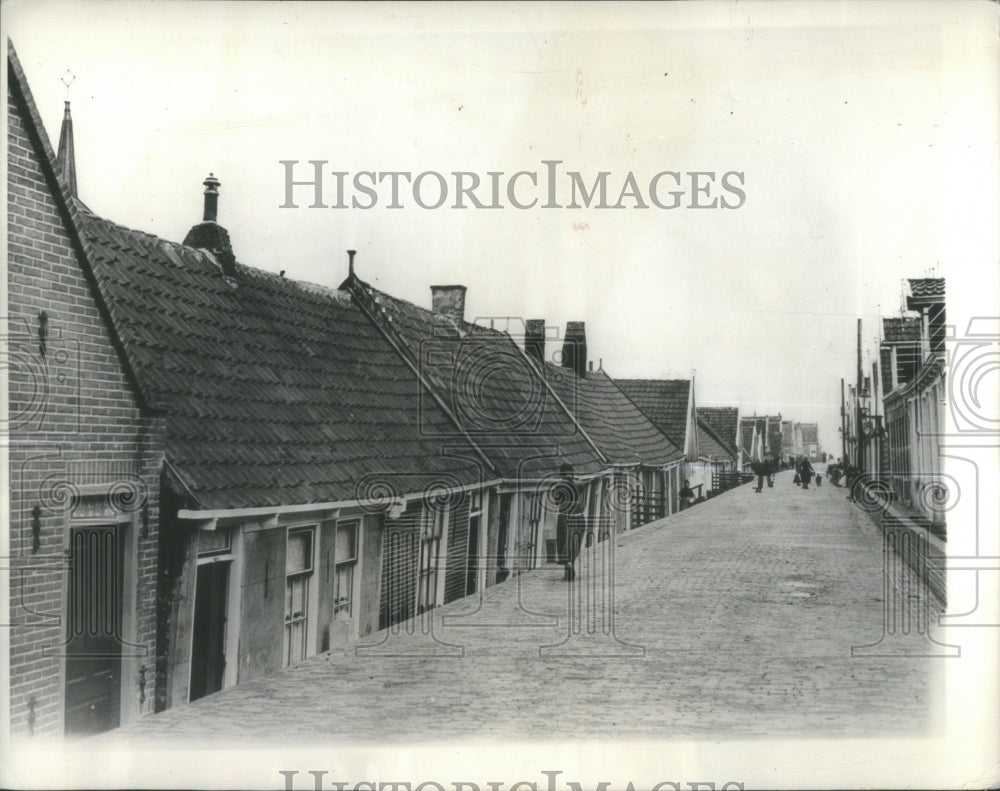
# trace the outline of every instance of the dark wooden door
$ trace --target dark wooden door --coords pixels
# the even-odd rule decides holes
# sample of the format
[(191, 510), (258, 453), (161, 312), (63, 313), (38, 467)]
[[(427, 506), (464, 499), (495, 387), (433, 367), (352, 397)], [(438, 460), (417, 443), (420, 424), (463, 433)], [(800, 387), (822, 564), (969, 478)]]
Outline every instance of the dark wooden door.
[(120, 713), (123, 553), (118, 529), (115, 525), (72, 527), (70, 541), (69, 589), (67, 599), (67, 629), (64, 723), (66, 735), (86, 735), (110, 730), (120, 725)]
[(191, 681), (189, 695), (191, 701), (220, 690), (223, 682), (223, 673), (226, 665), (225, 644), (227, 597), (229, 570), (229, 562), (217, 562), (200, 565), (197, 572), (191, 666)]
[(476, 592), (479, 561), (479, 551), (478, 547), (481, 515), (471, 516), (469, 522), (467, 548), (467, 563), (465, 593), (469, 595)]

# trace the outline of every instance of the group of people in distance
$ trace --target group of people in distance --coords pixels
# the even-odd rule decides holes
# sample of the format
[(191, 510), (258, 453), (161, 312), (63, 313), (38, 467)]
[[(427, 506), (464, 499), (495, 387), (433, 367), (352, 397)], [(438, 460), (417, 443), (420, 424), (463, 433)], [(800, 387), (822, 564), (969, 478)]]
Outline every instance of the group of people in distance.
[(769, 488), (774, 486), (774, 475), (778, 468), (778, 464), (774, 460), (768, 459), (765, 460), (755, 460), (751, 462), (751, 470), (757, 477), (757, 485), (755, 489), (757, 493), (761, 493), (765, 479)]
[[(774, 473), (783, 467), (777, 460), (769, 459), (752, 461), (750, 466), (753, 474), (757, 476), (757, 485), (754, 492), (761, 493), (765, 480), (768, 487), (774, 487)], [(821, 482), (821, 475), (816, 472), (808, 458), (804, 456), (797, 460), (791, 458), (790, 465), (795, 471), (794, 483), (807, 490), (814, 477), (818, 487)]]
[(828, 466), (828, 475), (834, 486), (841, 487), (841, 479), (846, 479), (846, 486), (849, 490), (848, 499), (853, 499), (854, 485), (860, 475), (860, 470), (854, 465), (850, 464), (846, 464), (838, 460), (836, 463)]
[(817, 486), (821, 486), (821, 475), (815, 472), (808, 457), (803, 456), (798, 462), (794, 464), (795, 473), (794, 482), (804, 489), (809, 489), (809, 484), (815, 476)]

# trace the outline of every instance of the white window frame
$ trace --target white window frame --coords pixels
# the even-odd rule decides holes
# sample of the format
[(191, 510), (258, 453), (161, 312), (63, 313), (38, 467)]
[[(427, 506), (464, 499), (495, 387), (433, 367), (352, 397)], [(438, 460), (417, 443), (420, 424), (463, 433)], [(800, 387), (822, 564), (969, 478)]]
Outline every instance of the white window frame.
[[(445, 569), (441, 557), (446, 557), (450, 508), (447, 504), (442, 507), (432, 507), (425, 505), (421, 513), (420, 546), (415, 613), (435, 608), (443, 601), (445, 580)], [(431, 601), (424, 601), (429, 596)]]
[[(361, 518), (355, 518), (336, 523), (334, 533), (334, 568), (332, 616), (336, 621), (338, 615), (345, 611), (348, 619), (353, 620), (355, 615), (356, 592), (358, 579), (358, 564), (360, 553), (361, 527)], [(337, 536), (341, 530), (353, 529), (354, 535), (354, 552), (352, 557), (342, 558), (337, 555)], [(348, 569), (352, 570), (347, 601), (343, 603), (336, 598), (339, 588), (340, 571)]]
[[(305, 611), (302, 619), (305, 624), (303, 639), (304, 643), (300, 661), (315, 654), (316, 617), (318, 610), (318, 594), (319, 586), (313, 581), (319, 549), (320, 531), (315, 523), (300, 525), (289, 525), (286, 531), (286, 542), (285, 581), (282, 591), (286, 604), (284, 608), (286, 619), (283, 625), (283, 667), (291, 666), (291, 623), (287, 618), (287, 601), (289, 585), (293, 580), (304, 579), (305, 590), (303, 595)], [(311, 537), (310, 555), (308, 568), (288, 574), (287, 565), (289, 539), (296, 533), (309, 533)]]

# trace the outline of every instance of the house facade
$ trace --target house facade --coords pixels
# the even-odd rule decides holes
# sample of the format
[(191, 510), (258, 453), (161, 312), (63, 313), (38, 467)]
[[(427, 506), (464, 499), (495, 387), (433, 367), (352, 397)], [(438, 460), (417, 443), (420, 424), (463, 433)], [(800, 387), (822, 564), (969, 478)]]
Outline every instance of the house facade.
[(918, 510), (937, 532), (944, 532), (945, 516), (935, 505), (948, 499), (939, 495), (943, 485), (939, 438), (944, 430), (946, 391), (945, 358), (945, 281), (940, 278), (909, 279), (910, 294), (906, 306), (915, 315), (883, 320), (884, 340), (880, 349), (884, 398), (885, 472), (892, 495), (896, 502)]
[(741, 479), (738, 473), (739, 456), (738, 443), (739, 416), (737, 407), (697, 407), (698, 443), (700, 458), (708, 467), (710, 474), (710, 485), (705, 496), (711, 496), (739, 484)]
[(545, 353), (545, 325), (543, 320), (530, 320), (526, 322), (525, 350), (545, 376), (546, 380), (581, 428), (600, 451), (610, 466), (594, 484), (595, 490), (588, 504), (591, 525), (595, 525), (595, 540), (602, 540), (612, 533), (634, 528), (676, 512), (679, 507), (679, 491), (683, 484), (685, 456), (600, 367), (595, 370), (592, 362), (587, 362), (585, 322), (572, 322), (567, 325), (559, 366), (546, 360)]
[(80, 232), (79, 216), (87, 210), (75, 195), (71, 120), (67, 106), (58, 156), (50, 145), (13, 46), (8, 46), (8, 293), (6, 337), (8, 360), (8, 409), (11, 589), (9, 679), (12, 736), (82, 735), (115, 727), (152, 710), (158, 689), (155, 671), (156, 573), (164, 418), (154, 396), (144, 389), (109, 319), (110, 307), (95, 282), (87, 240)]
[[(328, 651), (344, 650), (361, 637), (411, 628), (421, 614), (554, 560), (557, 524), (568, 492), (580, 500), (589, 545), (678, 510), (686, 464), (698, 462), (697, 434), (686, 426), (679, 447), (607, 376), (588, 365), (583, 322), (567, 327), (561, 366), (546, 362), (543, 337), (464, 319), (464, 286), (433, 286), (429, 310), (376, 290), (356, 275), (350, 250), (347, 277), (337, 289), (305, 283), (244, 265), (223, 223), (222, 183), (210, 173), (192, 204), (193, 225), (181, 244), (122, 226), (95, 214), (78, 198), (69, 106), (57, 154), (49, 144), (12, 46), (8, 54), (10, 167), (9, 293), (11, 550), (14, 557), (10, 669), (13, 732), (17, 735), (88, 734), (111, 729), (149, 712), (181, 705)], [(693, 383), (688, 383), (684, 411), (694, 427)]]
[(541, 565), (553, 558), (556, 525), (566, 469), (570, 470), (592, 525), (604, 516), (606, 502), (602, 481), (609, 476), (609, 461), (517, 341), (522, 327), (513, 332), (492, 326), (496, 321), (467, 322), (464, 314), (465, 286), (432, 286), (432, 308), (428, 310), (380, 291), (363, 282), (353, 272), (341, 287), (349, 291), (407, 364), (420, 373), (429, 395), (450, 416), (449, 428), (435, 436), (448, 453), (480, 456), (498, 482), (481, 493), (487, 506), (481, 556), (486, 582), (490, 585)]

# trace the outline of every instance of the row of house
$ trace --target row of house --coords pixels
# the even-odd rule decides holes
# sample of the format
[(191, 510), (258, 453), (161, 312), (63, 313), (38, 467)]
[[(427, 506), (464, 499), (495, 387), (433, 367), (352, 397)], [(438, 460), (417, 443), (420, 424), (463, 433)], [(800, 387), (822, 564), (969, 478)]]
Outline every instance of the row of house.
[(820, 461), (822, 452), (818, 437), (818, 423), (802, 423), (785, 419), (781, 424), (782, 439), (781, 444), (782, 459), (786, 461), (793, 458), (807, 457), (812, 461)]
[(615, 380), (588, 360), (584, 322), (570, 322), (564, 332), (540, 319), (523, 322), (467, 321), (461, 285), (433, 286), (429, 310), (382, 292), (358, 276), (351, 251), (345, 278), (337, 289), (308, 284), (241, 264), (219, 216), (220, 181), (206, 178), (202, 218), (179, 244), (121, 226), (94, 214), (78, 197), (68, 101), (57, 150), (52, 149), (12, 44), (8, 46), (8, 407), (11, 578), (10, 725), (13, 735), (93, 733), (207, 695), (390, 627), (553, 560), (561, 502), (572, 495), (586, 517), (588, 545), (678, 511), (685, 481), (704, 499), (738, 482), (743, 466), (741, 423), (736, 407), (696, 407), (694, 380)]
[(845, 459), (862, 473), (868, 485), (876, 488), (881, 498), (941, 539), (947, 534), (943, 506), (949, 499), (944, 491), (939, 439), (944, 432), (946, 393), (945, 358), (945, 282), (943, 278), (910, 279), (905, 313), (881, 319), (881, 338), (877, 359), (871, 361), (870, 370), (859, 361), (858, 381), (846, 388), (843, 422)]

